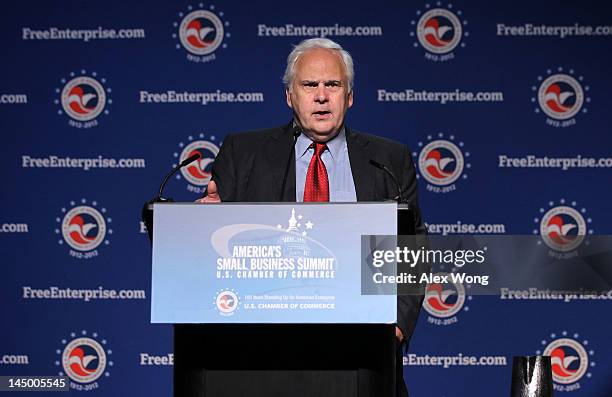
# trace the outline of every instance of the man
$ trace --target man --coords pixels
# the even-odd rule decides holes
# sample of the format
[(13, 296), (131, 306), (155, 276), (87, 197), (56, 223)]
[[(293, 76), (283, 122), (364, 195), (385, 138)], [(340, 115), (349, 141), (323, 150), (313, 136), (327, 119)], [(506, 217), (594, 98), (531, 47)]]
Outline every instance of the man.
[[(293, 110), (293, 120), (290, 124), (276, 128), (227, 136), (215, 161), (206, 196), (197, 201), (203, 203), (227, 201), (273, 202), (278, 201), (383, 201), (397, 196), (397, 186), (387, 172), (375, 166), (373, 162), (385, 165), (398, 179), (403, 195), (416, 210), (416, 233), (424, 233), (424, 228), (418, 212), (415, 170), (407, 147), (394, 141), (354, 131), (345, 125), (345, 114), (353, 102), (353, 86), (354, 72), (352, 57), (336, 43), (328, 39), (316, 38), (303, 41), (289, 54), (284, 79), (287, 105)], [(398, 324), (395, 335), (400, 343), (407, 343), (414, 329), (422, 301), (420, 296), (398, 298)], [(401, 354), (398, 354), (398, 395), (408, 395), (403, 380)]]

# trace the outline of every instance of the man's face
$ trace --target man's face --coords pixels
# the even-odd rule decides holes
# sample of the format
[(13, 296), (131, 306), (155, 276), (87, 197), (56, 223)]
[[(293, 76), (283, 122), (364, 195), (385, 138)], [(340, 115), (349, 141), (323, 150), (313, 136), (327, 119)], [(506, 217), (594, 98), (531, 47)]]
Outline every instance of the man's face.
[(320, 142), (325, 142), (336, 136), (343, 122), (346, 111), (353, 104), (353, 96), (349, 89), (345, 68), (340, 53), (334, 50), (316, 48), (307, 51), (300, 56), (295, 65), (295, 74), (292, 84), (286, 91), (286, 98), (288, 106), (292, 108), (305, 134), (315, 141)]

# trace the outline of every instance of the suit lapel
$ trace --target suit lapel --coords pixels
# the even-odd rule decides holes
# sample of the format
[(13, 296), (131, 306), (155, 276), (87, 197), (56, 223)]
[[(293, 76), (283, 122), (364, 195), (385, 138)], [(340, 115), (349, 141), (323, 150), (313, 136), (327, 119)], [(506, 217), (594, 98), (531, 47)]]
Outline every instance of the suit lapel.
[(346, 137), (351, 170), (356, 191), (357, 201), (376, 201), (374, 194), (374, 167), (368, 162), (371, 158), (368, 148), (369, 141), (366, 136), (357, 134), (346, 126)]
[(289, 164), (286, 179), (285, 188), (282, 197), (282, 201), (296, 201), (295, 192), (296, 188), (295, 173), (295, 152), (291, 150), (293, 142), (292, 126), (289, 124), (271, 134), (265, 148), (266, 157), (269, 163), (269, 167), (270, 173), (273, 179), (272, 185), (276, 188), (270, 189), (270, 202), (278, 201), (288, 162)]

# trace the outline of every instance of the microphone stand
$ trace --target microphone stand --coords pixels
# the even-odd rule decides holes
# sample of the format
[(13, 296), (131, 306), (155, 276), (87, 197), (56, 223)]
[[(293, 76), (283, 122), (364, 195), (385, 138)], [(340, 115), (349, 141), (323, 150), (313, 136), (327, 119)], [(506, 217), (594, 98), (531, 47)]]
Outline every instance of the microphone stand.
[(141, 212), (141, 219), (145, 224), (150, 241), (152, 244), (153, 232), (153, 203), (175, 202), (173, 198), (163, 198), (163, 191), (165, 186), (171, 177), (182, 168), (201, 158), (202, 157), (200, 153), (196, 153), (182, 161), (182, 162), (171, 170), (164, 178), (160, 186), (158, 193), (156, 197), (144, 203)]
[(293, 143), (290, 154), (287, 161), (284, 174), (281, 188), (278, 201), (282, 202), (283, 200), (288, 174), (293, 156), (292, 155), (295, 149), (295, 146), (298, 138), (302, 133), (301, 129), (299, 125), (295, 125), (293, 131)]
[(398, 202), (398, 217), (397, 221), (398, 231), (398, 235), (414, 235), (416, 231), (416, 221), (414, 212), (407, 201), (403, 196), (401, 187), (396, 177), (393, 173), (387, 166), (372, 159), (370, 159), (369, 163), (379, 169), (384, 171), (392, 180), (396, 186), (398, 194), (393, 200)]

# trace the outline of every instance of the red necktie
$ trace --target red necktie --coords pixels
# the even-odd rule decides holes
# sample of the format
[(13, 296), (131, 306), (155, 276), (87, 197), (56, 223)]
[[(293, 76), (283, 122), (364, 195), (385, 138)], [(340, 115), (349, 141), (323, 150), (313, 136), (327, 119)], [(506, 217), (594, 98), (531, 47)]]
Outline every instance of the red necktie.
[(313, 143), (310, 147), (314, 147), (314, 152), (307, 171), (303, 202), (329, 202), (329, 184), (327, 172), (325, 165), (321, 158), (321, 155), (327, 148), (326, 144), (320, 143)]

